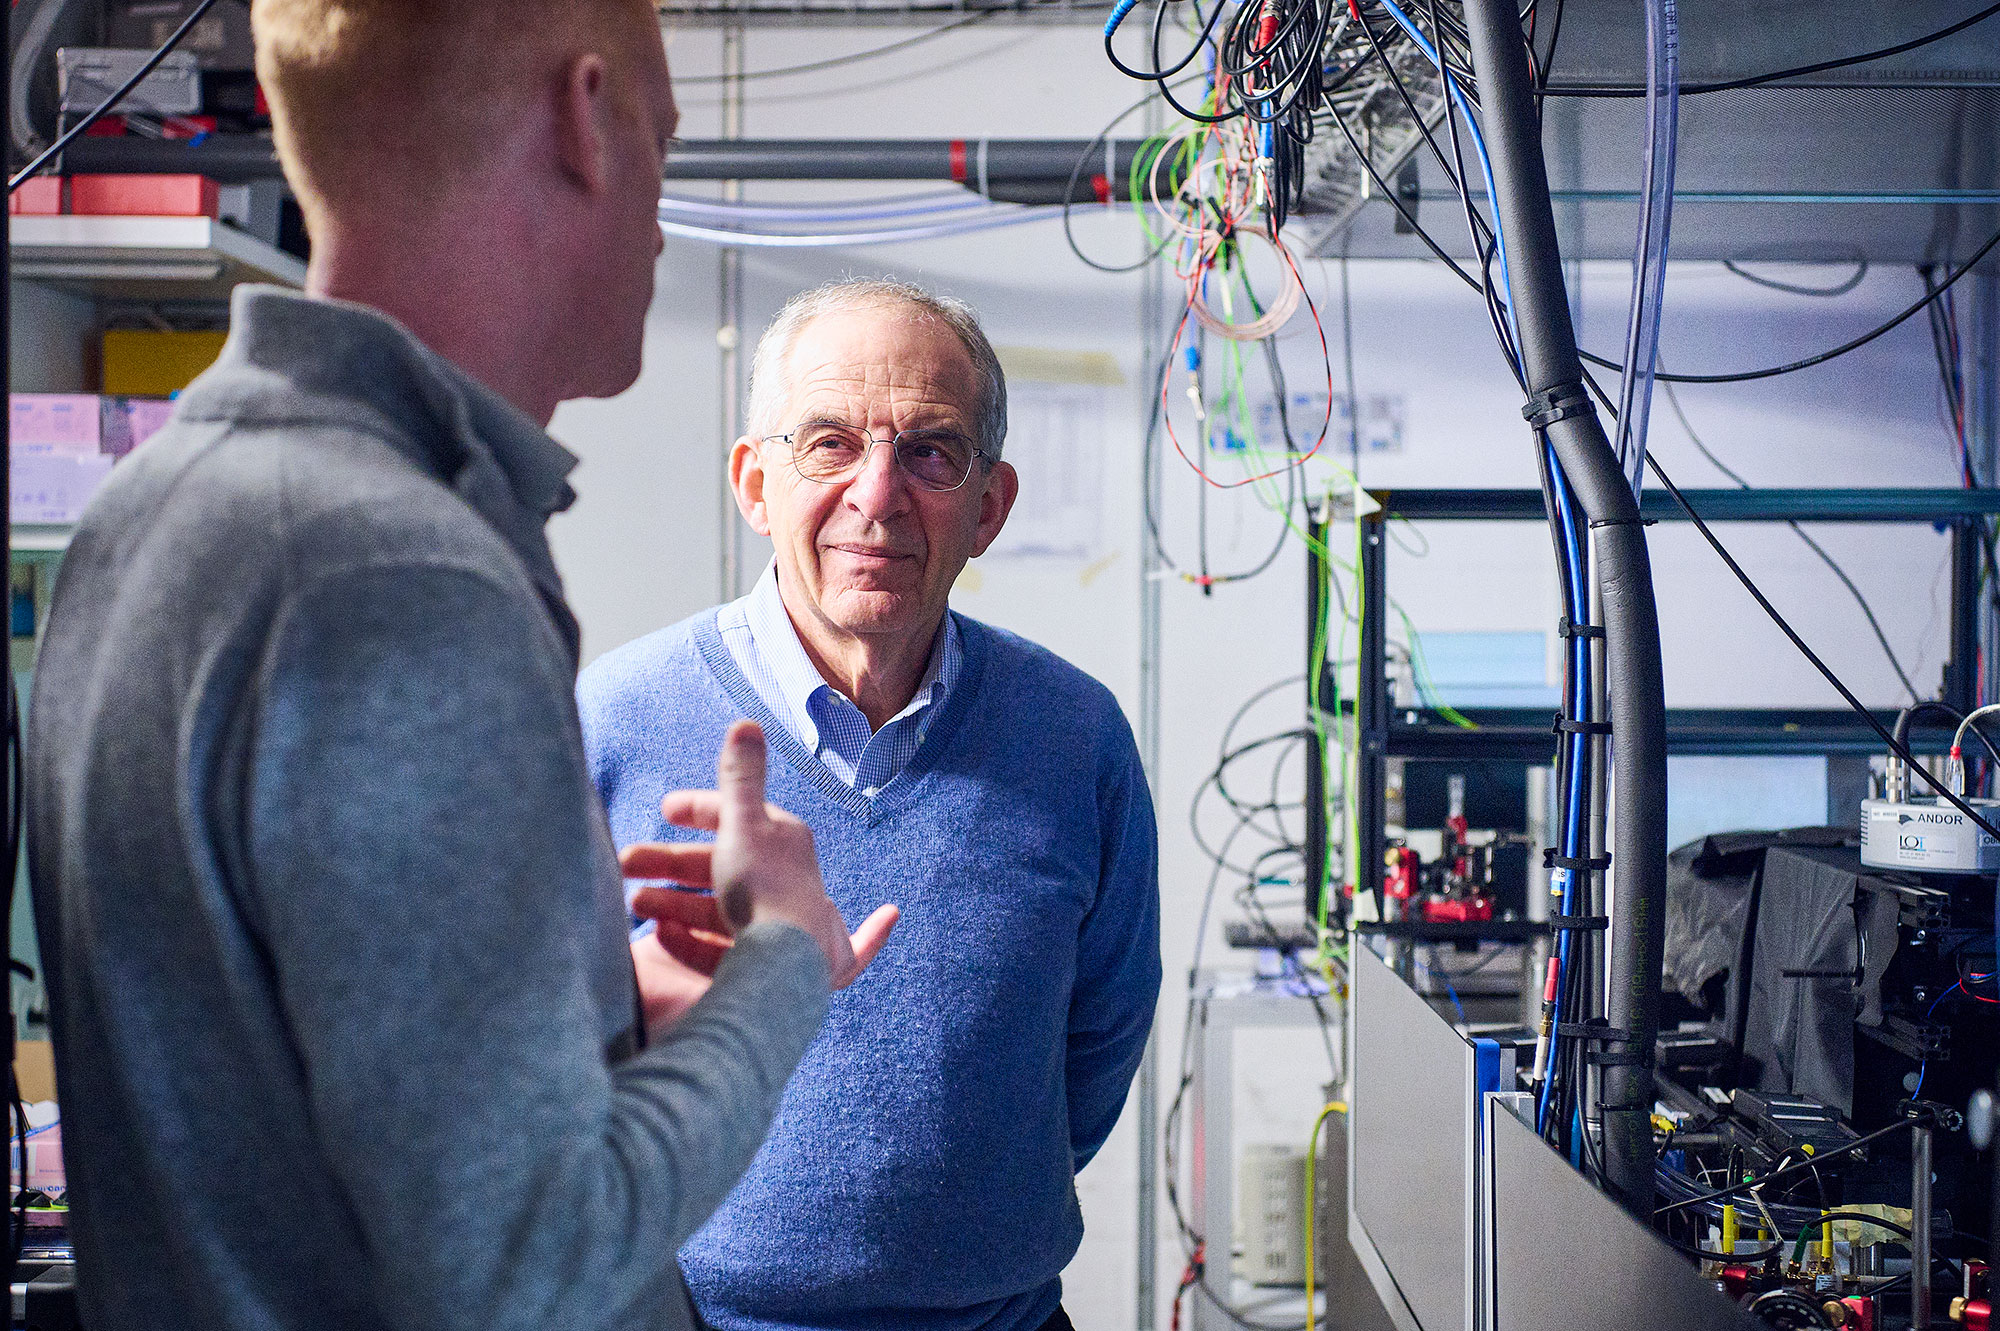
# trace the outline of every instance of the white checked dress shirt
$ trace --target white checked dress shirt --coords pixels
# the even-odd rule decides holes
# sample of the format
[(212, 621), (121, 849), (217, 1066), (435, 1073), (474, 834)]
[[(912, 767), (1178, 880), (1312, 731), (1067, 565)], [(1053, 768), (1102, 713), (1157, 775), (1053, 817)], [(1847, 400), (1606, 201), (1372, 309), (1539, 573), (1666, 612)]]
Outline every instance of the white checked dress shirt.
[(957, 625), (948, 612), (933, 649), (929, 666), (910, 702), (878, 731), (873, 731), (862, 710), (823, 679), (802, 645), (780, 598), (775, 561), (747, 596), (719, 608), (716, 628), (740, 670), (775, 716), (838, 778), (871, 799), (894, 780), (916, 753), (929, 726), (956, 684), (964, 653)]

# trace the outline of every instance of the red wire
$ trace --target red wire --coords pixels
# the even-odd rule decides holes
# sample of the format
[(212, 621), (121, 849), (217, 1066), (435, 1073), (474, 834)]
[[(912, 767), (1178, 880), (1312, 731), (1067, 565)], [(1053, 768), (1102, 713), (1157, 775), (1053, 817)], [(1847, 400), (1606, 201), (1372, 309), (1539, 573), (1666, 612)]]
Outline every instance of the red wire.
[(1312, 448), (1280, 467), (1236, 481), (1219, 481), (1208, 474), (1196, 460), (1188, 455), (1173, 426), (1169, 399), (1176, 358), (1198, 295), (1202, 275), (1213, 267), (1213, 258), (1205, 259), (1189, 279), (1189, 298), (1167, 352), (1167, 369), (1162, 379), (1161, 408), (1166, 431), (1178, 454), (1203, 481), (1218, 489), (1235, 489), (1271, 478), (1314, 457), (1323, 445), (1330, 428), (1333, 410), (1333, 371), (1329, 346), (1323, 324), (1289, 250), (1279, 249), (1291, 273), (1300, 284), (1301, 293), (1317, 331), (1327, 372), (1327, 413)]
[(1198, 1243), (1185, 1266), (1175, 1293), (1169, 1331), (1179, 1331), (1183, 1297), (1199, 1281), (1203, 1265), (1205, 1244)]

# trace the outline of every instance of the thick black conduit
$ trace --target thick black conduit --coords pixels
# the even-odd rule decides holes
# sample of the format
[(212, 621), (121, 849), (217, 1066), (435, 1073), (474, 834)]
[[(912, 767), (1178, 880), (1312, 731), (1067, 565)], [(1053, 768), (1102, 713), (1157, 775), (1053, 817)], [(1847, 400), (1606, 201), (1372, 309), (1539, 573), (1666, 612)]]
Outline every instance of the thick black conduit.
[(1666, 742), (1659, 630), (1647, 545), (1636, 499), (1582, 385), (1582, 373), (1567, 301), (1523, 33), (1514, 0), (1465, 0), (1464, 6), (1494, 182), (1494, 209), (1507, 245), (1510, 296), (1532, 405), (1549, 406), (1546, 434), (1596, 536), (1596, 575), (1602, 598), (1614, 764), (1611, 928), (1606, 1016), (1613, 1039), (1604, 1041), (1604, 1167), (1608, 1188), (1630, 1211), (1650, 1217), (1653, 1199), (1654, 1156), (1650, 1120), (1654, 1097), (1654, 1048), (1660, 1009), (1666, 862)]
[[(968, 139), (691, 140), (678, 144), (667, 159), (666, 180), (948, 180), (998, 201), (1035, 204), (1096, 201), (1100, 176), (1114, 201), (1129, 201), (1130, 170), (1144, 143), (1142, 139)], [(83, 137), (65, 153), (65, 166), (72, 171), (95, 173), (196, 173), (229, 183), (280, 177), (275, 148), (268, 138), (223, 135), (199, 142)], [(1172, 177), (1170, 162), (1161, 171), (1163, 181)]]

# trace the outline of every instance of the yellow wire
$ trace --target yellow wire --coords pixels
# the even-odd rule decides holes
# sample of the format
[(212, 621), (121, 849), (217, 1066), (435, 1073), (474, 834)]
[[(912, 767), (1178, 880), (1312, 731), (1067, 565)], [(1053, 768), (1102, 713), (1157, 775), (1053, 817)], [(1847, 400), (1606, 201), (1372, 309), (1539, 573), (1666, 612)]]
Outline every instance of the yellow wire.
[(1314, 1308), (1315, 1266), (1315, 1241), (1314, 1228), (1317, 1145), (1321, 1129), (1327, 1118), (1335, 1113), (1346, 1114), (1348, 1105), (1342, 1101), (1331, 1101), (1320, 1113), (1314, 1123), (1310, 1137), (1306, 1162), (1304, 1214), (1306, 1316), (1308, 1331), (1318, 1323)]

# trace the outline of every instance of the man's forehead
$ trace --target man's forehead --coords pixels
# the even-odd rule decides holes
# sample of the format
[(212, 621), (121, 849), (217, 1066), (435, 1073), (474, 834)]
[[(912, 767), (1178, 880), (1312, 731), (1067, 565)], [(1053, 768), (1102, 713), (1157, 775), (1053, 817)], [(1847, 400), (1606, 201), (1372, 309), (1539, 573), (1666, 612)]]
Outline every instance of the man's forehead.
[(790, 350), (789, 379), (795, 397), (889, 397), (900, 402), (924, 401), (970, 413), (979, 393), (978, 378), (967, 352), (952, 330), (941, 322), (894, 306), (832, 312), (814, 318), (801, 329)]

